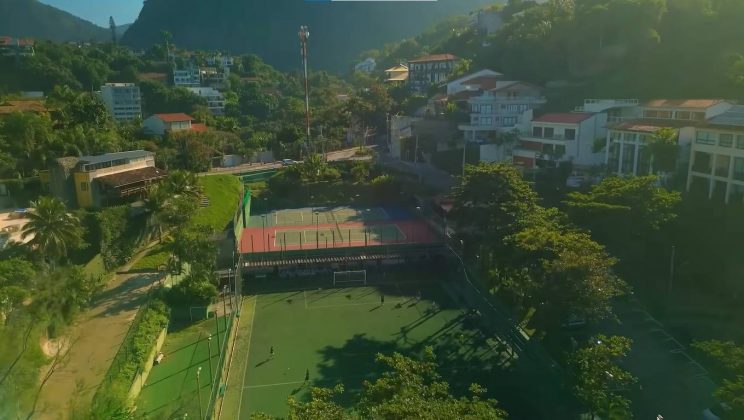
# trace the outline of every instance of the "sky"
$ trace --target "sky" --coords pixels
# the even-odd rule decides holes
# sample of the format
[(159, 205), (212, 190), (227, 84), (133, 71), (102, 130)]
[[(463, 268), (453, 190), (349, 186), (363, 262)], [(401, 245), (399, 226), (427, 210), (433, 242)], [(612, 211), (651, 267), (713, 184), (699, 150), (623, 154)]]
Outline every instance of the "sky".
[(113, 16), (117, 25), (127, 24), (135, 21), (143, 5), (143, 0), (40, 0), (40, 2), (47, 4), (65, 11), (103, 27), (108, 27), (109, 21), (109, 17)]

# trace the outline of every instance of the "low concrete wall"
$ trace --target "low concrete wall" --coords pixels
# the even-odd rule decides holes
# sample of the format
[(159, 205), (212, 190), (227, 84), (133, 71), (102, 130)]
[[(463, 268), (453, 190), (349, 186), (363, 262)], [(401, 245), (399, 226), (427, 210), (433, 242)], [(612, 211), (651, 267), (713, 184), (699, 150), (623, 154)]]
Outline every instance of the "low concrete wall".
[(130, 388), (128, 395), (128, 399), (130, 402), (134, 402), (140, 393), (153, 366), (154, 361), (164, 342), (167, 334), (168, 327), (166, 326), (160, 333), (153, 348), (152, 349), (148, 357), (143, 371), (138, 373), (135, 377), (132, 385)]

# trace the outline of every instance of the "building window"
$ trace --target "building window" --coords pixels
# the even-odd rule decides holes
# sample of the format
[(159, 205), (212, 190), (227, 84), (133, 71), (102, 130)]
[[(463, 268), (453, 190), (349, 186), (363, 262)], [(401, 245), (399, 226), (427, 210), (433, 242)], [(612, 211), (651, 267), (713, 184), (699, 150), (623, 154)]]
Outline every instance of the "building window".
[(552, 127), (545, 127), (544, 130), (544, 138), (553, 138), (554, 136), (554, 128)]
[(695, 152), (694, 156), (694, 160), (692, 168), (693, 171), (706, 174), (710, 174), (712, 167), (712, 155), (708, 153), (702, 152)]
[(643, 115), (645, 119), (646, 118), (658, 118), (658, 112), (656, 111), (650, 110), (646, 110)]
[(564, 132), (564, 136), (566, 140), (575, 140), (576, 136), (576, 130), (574, 129), (566, 129)]
[(81, 181), (80, 186), (81, 191), (86, 191), (88, 190), (88, 186), (87, 182), (82, 182)]
[(722, 147), (732, 147), (733, 143), (733, 134), (723, 134), (723, 133), (719, 135), (718, 145)]
[(716, 143), (716, 137), (715, 133), (711, 132), (704, 131), (700, 131), (698, 132), (697, 133), (696, 142), (700, 144), (711, 145), (715, 145)]
[(480, 121), (481, 125), (486, 126), (491, 126), (493, 123), (493, 121), (491, 117), (482, 117)]
[(744, 200), (744, 187), (743, 185), (739, 185), (733, 184), (732, 186), (731, 184), (731, 189), (729, 198), (729, 202), (732, 203), (742, 203)]
[(678, 111), (676, 114), (676, 119), (681, 120), (690, 120), (691, 118), (691, 113), (688, 111)]
[(697, 120), (700, 121), (705, 120), (705, 113), (701, 112), (695, 112), (692, 114), (693, 120)]
[(663, 119), (671, 119), (672, 117), (672, 112), (670, 111), (658, 111), (658, 117), (656, 118)]
[(717, 155), (716, 158), (715, 171), (715, 175), (721, 177), (728, 177), (729, 173), (730, 160), (730, 156), (724, 155)]
[(563, 157), (564, 156), (566, 152), (566, 148), (565, 145), (556, 145), (554, 150), (554, 154), (555, 158), (559, 159)]
[(735, 158), (734, 160), (733, 177), (735, 180), (744, 181), (744, 158)]
[(541, 127), (533, 127), (533, 137), (542, 137), (543, 133), (543, 128)]
[(736, 147), (739, 149), (744, 149), (744, 134), (740, 134), (736, 136)]
[(510, 127), (516, 125), (517, 121), (516, 117), (504, 117), (503, 120), (503, 126)]

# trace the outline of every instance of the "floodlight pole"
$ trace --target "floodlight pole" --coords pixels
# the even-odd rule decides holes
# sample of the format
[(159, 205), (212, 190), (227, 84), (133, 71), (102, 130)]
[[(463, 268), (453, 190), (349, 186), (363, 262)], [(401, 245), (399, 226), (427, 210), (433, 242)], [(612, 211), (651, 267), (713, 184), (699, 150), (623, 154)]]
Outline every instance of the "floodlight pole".
[(310, 123), (309, 93), (308, 67), (307, 60), (307, 55), (308, 39), (310, 34), (308, 27), (304, 25), (300, 27), (298, 34), (301, 48), (301, 55), (304, 69), (305, 89), (306, 138), (306, 147), (309, 152), (311, 144)]
[(200, 420), (204, 418), (201, 399), (200, 375), (201, 368), (202, 367), (198, 367), (197, 369), (196, 376), (197, 381), (198, 401), (200, 417)]
[(207, 340), (208, 342), (208, 348), (209, 366), (209, 370), (210, 378), (214, 377), (213, 376), (212, 361), (211, 348), (211, 344), (212, 336), (210, 335)]

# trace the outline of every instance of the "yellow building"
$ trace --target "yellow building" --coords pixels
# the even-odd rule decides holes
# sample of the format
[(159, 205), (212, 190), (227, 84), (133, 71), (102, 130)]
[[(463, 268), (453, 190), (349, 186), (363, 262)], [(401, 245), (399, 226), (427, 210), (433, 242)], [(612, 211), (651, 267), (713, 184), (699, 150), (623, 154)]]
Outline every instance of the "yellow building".
[(72, 157), (59, 158), (49, 170), (49, 189), (52, 194), (65, 200), (68, 204), (83, 208), (98, 207), (118, 204), (143, 198), (149, 186), (166, 176), (166, 172), (155, 167), (155, 158), (154, 153), (141, 150), (111, 153), (94, 156)]

